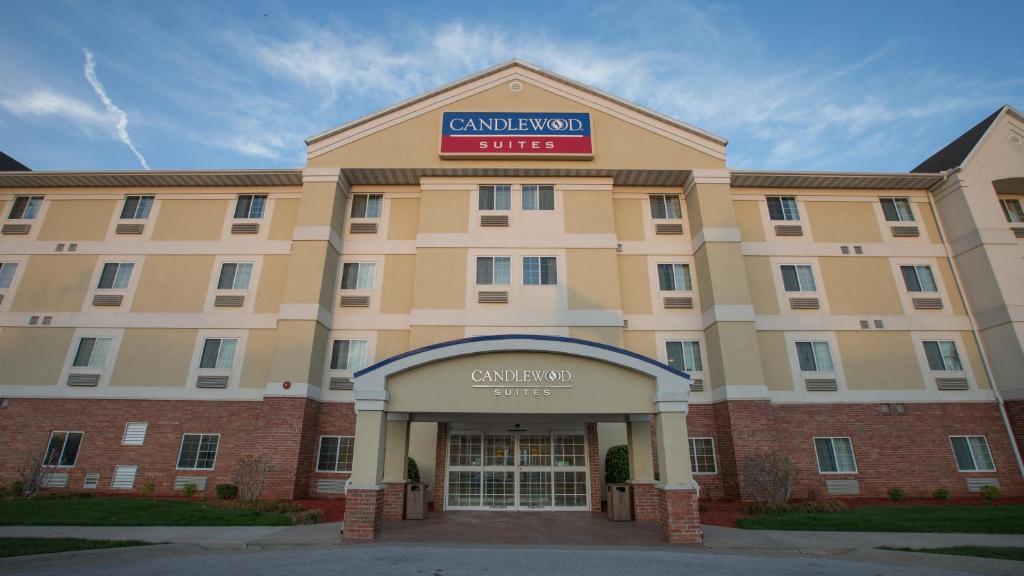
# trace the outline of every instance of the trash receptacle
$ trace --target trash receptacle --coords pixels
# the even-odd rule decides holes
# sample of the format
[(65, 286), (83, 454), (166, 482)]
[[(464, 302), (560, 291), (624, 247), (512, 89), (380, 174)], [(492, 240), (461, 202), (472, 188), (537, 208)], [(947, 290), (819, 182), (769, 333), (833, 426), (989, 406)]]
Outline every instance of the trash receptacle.
[(628, 484), (610, 484), (607, 486), (608, 494), (608, 519), (614, 521), (632, 521), (631, 496), (631, 486)]
[(405, 519), (409, 520), (418, 519), (425, 519), (427, 512), (426, 484), (420, 483), (409, 483), (406, 485), (405, 504)]

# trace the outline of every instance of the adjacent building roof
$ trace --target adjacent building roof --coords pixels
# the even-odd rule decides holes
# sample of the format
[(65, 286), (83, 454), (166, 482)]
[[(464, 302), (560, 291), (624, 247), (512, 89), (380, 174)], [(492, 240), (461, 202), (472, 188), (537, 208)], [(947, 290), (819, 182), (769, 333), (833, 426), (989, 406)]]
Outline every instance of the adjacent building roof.
[(0, 172), (13, 171), (29, 171), (31, 169), (1, 151), (0, 152)]
[(910, 171), (915, 173), (926, 172), (931, 173), (947, 171), (961, 166), (971, 152), (981, 140), (989, 128), (1008, 106), (1003, 106)]

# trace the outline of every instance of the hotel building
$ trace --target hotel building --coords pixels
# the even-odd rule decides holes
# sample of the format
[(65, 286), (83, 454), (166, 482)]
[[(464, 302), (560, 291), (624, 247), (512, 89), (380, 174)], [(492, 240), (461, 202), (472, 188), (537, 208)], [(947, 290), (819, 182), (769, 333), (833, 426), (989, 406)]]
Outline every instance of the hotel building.
[(307, 139), (307, 166), (281, 170), (74, 172), (0, 171), (0, 482), (12, 482), (30, 458), (44, 457), (48, 488), (174, 494), (190, 483), (211, 498), (217, 483), (231, 482), (239, 458), (262, 455), (274, 464), (264, 498), (346, 498), (345, 538), (372, 539), (386, 520), (402, 518), (407, 455), (417, 460), (435, 510), (601, 510), (604, 454), (613, 445), (628, 444), (635, 520), (660, 522), (665, 540), (700, 542), (698, 500), (757, 496), (744, 462), (770, 452), (787, 456), (796, 468), (794, 497), (883, 496), (892, 486), (921, 497), (941, 486), (962, 497), (995, 483), (1006, 495), (1024, 495), (1019, 445), (1024, 435), (1024, 116), (1005, 106), (909, 173), (815, 173), (730, 170), (725, 139), (520, 61), (512, 61)]

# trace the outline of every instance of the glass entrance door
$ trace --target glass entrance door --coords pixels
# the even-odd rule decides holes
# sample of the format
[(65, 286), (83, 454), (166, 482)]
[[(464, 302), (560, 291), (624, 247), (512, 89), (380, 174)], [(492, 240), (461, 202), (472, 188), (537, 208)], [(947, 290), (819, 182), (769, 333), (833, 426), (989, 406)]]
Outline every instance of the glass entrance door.
[(589, 486), (586, 441), (583, 432), (557, 432), (544, 434), (526, 433), (492, 433), (456, 431), (449, 435), (448, 468), (446, 483), (446, 509), (527, 510), (587, 510), (589, 503), (588, 492)]

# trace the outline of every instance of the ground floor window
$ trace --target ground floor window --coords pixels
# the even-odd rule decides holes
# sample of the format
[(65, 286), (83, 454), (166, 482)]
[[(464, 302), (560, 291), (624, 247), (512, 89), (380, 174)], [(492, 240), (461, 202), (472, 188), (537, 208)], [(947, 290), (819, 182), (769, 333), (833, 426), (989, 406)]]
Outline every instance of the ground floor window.
[(965, 472), (972, 471), (995, 471), (995, 466), (985, 436), (951, 436), (950, 440), (959, 471)]
[(219, 443), (219, 434), (183, 434), (177, 465), (177, 469), (213, 470)]
[(349, 436), (321, 436), (319, 445), (317, 470), (324, 472), (350, 472), (352, 468), (354, 438)]
[(816, 451), (819, 470), (822, 473), (856, 473), (857, 469), (851, 439), (847, 437), (835, 437), (831, 438), (815, 438), (814, 443)]
[(75, 465), (80, 448), (85, 433), (78, 432), (54, 431), (51, 434), (44, 458), (44, 465), (48, 466), (63, 467), (72, 467)]
[(715, 474), (717, 471), (715, 458), (714, 443), (712, 438), (689, 438), (689, 444), (691, 467), (692, 473), (697, 474)]

